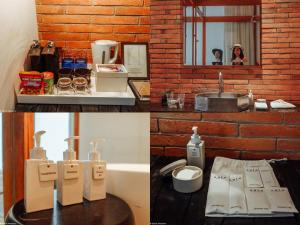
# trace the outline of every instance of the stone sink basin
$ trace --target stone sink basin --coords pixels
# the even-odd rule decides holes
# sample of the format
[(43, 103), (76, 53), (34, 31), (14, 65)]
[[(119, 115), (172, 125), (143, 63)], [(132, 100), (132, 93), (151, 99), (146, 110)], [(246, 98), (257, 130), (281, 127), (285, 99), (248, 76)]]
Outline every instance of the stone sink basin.
[(215, 92), (207, 92), (203, 93), (200, 93), (195, 96), (195, 110), (197, 111), (208, 112), (238, 112), (247, 110), (249, 107), (249, 100), (248, 95), (226, 92), (221, 93)]

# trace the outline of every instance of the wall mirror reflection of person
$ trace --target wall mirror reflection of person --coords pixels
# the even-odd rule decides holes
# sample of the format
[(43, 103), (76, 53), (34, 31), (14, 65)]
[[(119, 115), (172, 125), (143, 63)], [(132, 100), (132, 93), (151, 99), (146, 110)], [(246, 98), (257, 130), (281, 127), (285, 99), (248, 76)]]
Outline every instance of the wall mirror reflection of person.
[(244, 65), (245, 62), (247, 62), (247, 58), (244, 55), (244, 51), (243, 47), (239, 44), (235, 44), (232, 49), (232, 57), (231, 62), (232, 60), (232, 65)]
[(223, 65), (222, 58), (223, 60), (223, 51), (220, 49), (215, 48), (215, 49), (212, 50), (212, 52), (215, 57), (215, 61), (211, 63), (213, 64), (211, 65)]

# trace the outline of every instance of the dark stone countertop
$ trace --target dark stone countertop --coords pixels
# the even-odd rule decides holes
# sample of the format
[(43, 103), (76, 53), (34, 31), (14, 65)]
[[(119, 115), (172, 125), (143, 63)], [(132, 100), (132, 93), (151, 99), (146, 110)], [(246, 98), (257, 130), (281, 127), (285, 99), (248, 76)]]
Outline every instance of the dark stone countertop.
[[(183, 109), (175, 108), (176, 109), (172, 108), (171, 109), (166, 106), (162, 106), (161, 104), (151, 104), (150, 107), (151, 112), (179, 112), (177, 113), (186, 112), (197, 112), (201, 113), (201, 111), (196, 111), (194, 108), (194, 104), (186, 104)], [(240, 112), (300, 112), (300, 105), (296, 105), (296, 108), (290, 109), (272, 109), (270, 106), (270, 102), (268, 102), (268, 109), (266, 110), (257, 110), (253, 107), (255, 106), (250, 107), (248, 110), (242, 111)], [(205, 113), (204, 111), (203, 113)], [(214, 113), (213, 111), (212, 113)]]

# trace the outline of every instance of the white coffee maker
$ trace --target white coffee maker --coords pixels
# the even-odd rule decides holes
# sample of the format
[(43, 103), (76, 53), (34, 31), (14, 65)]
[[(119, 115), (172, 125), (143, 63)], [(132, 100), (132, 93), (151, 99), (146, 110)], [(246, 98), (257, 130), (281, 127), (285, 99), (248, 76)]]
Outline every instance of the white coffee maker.
[[(118, 55), (119, 47), (119, 43), (115, 41), (107, 40), (98, 40), (93, 43), (92, 44), (92, 51), (93, 61), (93, 65), (100, 64), (113, 64), (116, 62)], [(111, 54), (113, 47), (114, 49), (114, 55), (115, 56), (111, 57)]]

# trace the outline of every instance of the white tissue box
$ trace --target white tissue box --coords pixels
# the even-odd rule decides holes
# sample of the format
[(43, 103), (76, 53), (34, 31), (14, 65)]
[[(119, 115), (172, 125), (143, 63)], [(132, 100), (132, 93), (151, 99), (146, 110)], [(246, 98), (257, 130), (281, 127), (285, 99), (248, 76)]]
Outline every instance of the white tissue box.
[[(99, 92), (127, 92), (128, 82), (128, 72), (124, 65), (116, 64), (97, 64), (96, 67), (96, 91)], [(119, 72), (113, 71), (112, 71), (108, 68), (113, 68), (111, 67), (115, 67), (120, 70)]]

